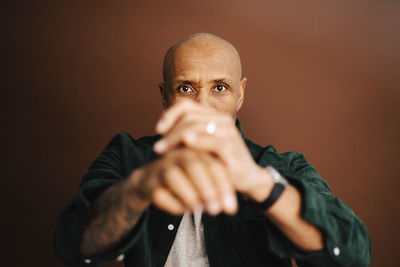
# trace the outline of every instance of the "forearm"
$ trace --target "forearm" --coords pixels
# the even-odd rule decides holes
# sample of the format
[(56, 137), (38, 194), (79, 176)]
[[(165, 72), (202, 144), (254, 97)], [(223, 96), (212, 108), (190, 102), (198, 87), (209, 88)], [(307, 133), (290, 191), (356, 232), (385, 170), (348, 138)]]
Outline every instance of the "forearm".
[(322, 234), (318, 228), (301, 218), (301, 195), (295, 187), (288, 185), (279, 198), (266, 212), (266, 214), (271, 221), (294, 243), (298, 246), (306, 250), (319, 250), (324, 247)]
[[(110, 251), (116, 247), (120, 242), (130, 231), (136, 224), (149, 203), (148, 201), (145, 201), (136, 196), (134, 191), (130, 185), (131, 181), (130, 179), (126, 179), (109, 188), (98, 197), (93, 204), (93, 216), (88, 226), (84, 232), (81, 244), (81, 253), (85, 255), (92, 255), (104, 253)], [(133, 178), (140, 174), (140, 170), (132, 172)]]
[[(318, 228), (304, 220), (301, 216), (301, 209), (302, 197), (299, 191), (295, 187), (288, 185), (277, 200), (265, 213), (268, 218), (294, 243), (301, 248), (308, 250), (318, 250), (323, 248), (323, 242), (322, 235)], [(266, 199), (272, 191), (273, 183), (269, 173), (264, 168), (260, 168), (257, 175), (263, 183), (251, 192), (250, 197), (259, 202), (260, 202)]]

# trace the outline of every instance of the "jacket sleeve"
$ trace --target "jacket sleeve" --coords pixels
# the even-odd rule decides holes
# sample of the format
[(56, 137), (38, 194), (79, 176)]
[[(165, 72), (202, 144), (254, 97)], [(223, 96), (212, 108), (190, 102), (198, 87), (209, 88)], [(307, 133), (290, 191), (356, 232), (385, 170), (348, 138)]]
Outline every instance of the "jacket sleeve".
[[(105, 255), (100, 255), (89, 258), (83, 257), (79, 252), (83, 233), (90, 221), (91, 215), (91, 208), (93, 200), (109, 187), (123, 179), (128, 174), (128, 170), (133, 169), (143, 163), (143, 156), (128, 134), (123, 133), (116, 135), (100, 155), (90, 166), (87, 173), (83, 178), (78, 190), (77, 194), (61, 213), (53, 237), (53, 246), (56, 254), (60, 261), (67, 265), (74, 266), (96, 266), (107, 261), (116, 260), (122, 260), (125, 252), (131, 248), (136, 241), (141, 232), (143, 223), (147, 215), (147, 211), (145, 211), (138, 223), (131, 232), (127, 238), (123, 240), (118, 248)], [(130, 162), (130, 166), (125, 166), (128, 158)]]
[(319, 175), (314, 167), (308, 163), (302, 154), (295, 152), (289, 152), (284, 154), (285, 167), (281, 166), (275, 166), (280, 170), (282, 175), (289, 180), (289, 182), (299, 190), (302, 196), (302, 218), (319, 228), (323, 234), (324, 242), (324, 249), (317, 251), (306, 251), (298, 247), (290, 241), (275, 227), (271, 224), (267, 229), (271, 241), (269, 245), (271, 250), (281, 258), (285, 258), (294, 257), (299, 266), (308, 267), (317, 267), (321, 266), (328, 267), (344, 266), (353, 267), (365, 267), (370, 263), (371, 257), (371, 248), (369, 235), (366, 228), (359, 218), (353, 212), (348, 205), (332, 194), (327, 184)]

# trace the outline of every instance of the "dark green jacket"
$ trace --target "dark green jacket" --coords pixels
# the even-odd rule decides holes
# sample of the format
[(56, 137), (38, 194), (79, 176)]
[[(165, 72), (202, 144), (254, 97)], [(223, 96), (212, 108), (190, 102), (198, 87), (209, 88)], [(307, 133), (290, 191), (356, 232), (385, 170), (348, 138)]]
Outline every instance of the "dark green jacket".
[[(290, 258), (294, 256), (299, 266), (305, 267), (310, 266), (321, 267), (340, 266), (363, 267), (369, 264), (371, 256), (370, 240), (366, 228), (349, 207), (337, 197), (332, 195), (326, 182), (322, 180), (314, 167), (307, 162), (302, 154), (296, 152), (278, 153), (271, 145), (264, 148), (245, 138), (239, 122), (239, 129), (255, 161), (261, 166), (273, 165), (293, 185), (302, 193), (302, 217), (320, 229), (323, 233), (325, 248), (320, 251), (305, 251), (297, 247), (290, 241), (263, 215), (263, 211), (247, 203), (242, 196), (238, 193), (239, 211), (234, 217), (223, 214), (214, 217), (203, 213), (204, 235), (210, 266), (248, 267), (267, 266), (271, 267), (290, 266)], [(62, 212), (54, 234), (54, 246), (56, 254), (63, 263), (74, 266), (95, 266), (108, 261), (124, 259), (126, 266), (164, 266), (170, 249), (174, 240), (181, 218), (162, 211), (152, 205), (146, 210), (138, 223), (126, 239), (122, 241), (118, 249), (106, 255), (101, 255), (87, 259), (79, 255), (79, 248), (84, 228), (88, 225), (91, 214), (91, 203), (105, 189), (127, 177), (133, 170), (157, 158), (151, 146), (161, 137), (157, 136), (144, 137), (136, 140), (126, 133), (116, 135), (97, 159), (92, 163), (79, 188), (77, 195)]]

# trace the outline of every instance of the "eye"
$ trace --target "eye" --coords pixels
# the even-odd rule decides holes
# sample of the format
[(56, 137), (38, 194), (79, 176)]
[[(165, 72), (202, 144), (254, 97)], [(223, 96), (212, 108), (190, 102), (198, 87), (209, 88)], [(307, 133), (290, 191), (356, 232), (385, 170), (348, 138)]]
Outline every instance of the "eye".
[(185, 85), (181, 86), (180, 85), (177, 89), (178, 91), (184, 93), (188, 93), (193, 91), (189, 86)]
[(221, 92), (226, 90), (228, 88), (224, 85), (217, 85), (215, 89), (216, 91)]

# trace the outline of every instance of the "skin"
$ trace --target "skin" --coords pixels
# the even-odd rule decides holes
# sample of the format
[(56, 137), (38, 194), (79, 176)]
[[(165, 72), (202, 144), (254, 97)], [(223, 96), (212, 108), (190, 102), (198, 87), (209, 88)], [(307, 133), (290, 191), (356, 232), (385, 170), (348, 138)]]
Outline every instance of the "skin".
[[(176, 215), (182, 214), (187, 210), (192, 211), (200, 209), (212, 215), (222, 212), (233, 215), (237, 210), (237, 202), (235, 192), (238, 191), (259, 202), (267, 198), (273, 187), (272, 178), (268, 171), (258, 166), (253, 159), (235, 126), (235, 119), (244, 99), (244, 92), (247, 79), (242, 77), (240, 58), (235, 48), (228, 42), (216, 36), (208, 34), (195, 34), (184, 39), (169, 49), (164, 60), (163, 73), (164, 81), (159, 84), (165, 110), (156, 124), (156, 131), (164, 137), (154, 145), (154, 150), (161, 155), (159, 159), (132, 172), (129, 177), (106, 190), (94, 203), (92, 220), (85, 231), (81, 245), (81, 252), (87, 256), (106, 252), (115, 248), (123, 237), (127, 235), (149, 204), (153, 203), (163, 210)], [(266, 216), (291, 240), (300, 247), (307, 250), (318, 250), (323, 248), (323, 241), (321, 233), (318, 229), (301, 218), (301, 195), (295, 187), (289, 185), (274, 205), (265, 212)], [(212, 135), (205, 130), (210, 121), (215, 121), (216, 129)]]

